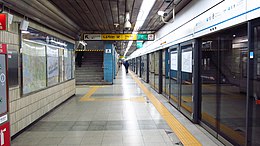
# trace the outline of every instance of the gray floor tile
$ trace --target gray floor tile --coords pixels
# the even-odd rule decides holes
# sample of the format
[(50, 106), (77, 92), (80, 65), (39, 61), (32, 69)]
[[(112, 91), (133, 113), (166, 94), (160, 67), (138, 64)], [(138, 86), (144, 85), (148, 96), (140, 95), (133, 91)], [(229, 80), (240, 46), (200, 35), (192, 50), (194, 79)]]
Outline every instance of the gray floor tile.
[(69, 130), (72, 131), (87, 131), (89, 126), (74, 126)]
[(53, 128), (52, 131), (67, 131), (71, 130), (72, 126), (57, 126)]
[(90, 131), (101, 131), (106, 130), (106, 127), (102, 125), (98, 125), (94, 126), (90, 125), (87, 130)]
[[(52, 112), (27, 130), (12, 141), (12, 146), (69, 146), (99, 146), (103, 145), (122, 146), (171, 146), (180, 141), (174, 133), (170, 133), (171, 129), (170, 128), (156, 109), (151, 102), (134, 102), (126, 100), (122, 101), (90, 102), (79, 102), (79, 99), (86, 94), (89, 89), (89, 86), (82, 86), (76, 89), (76, 96), (75, 96), (57, 108)], [(123, 76), (121, 72), (115, 81), (114, 85), (100, 88), (93, 94), (93, 98), (132, 98), (146, 96), (131, 77), (130, 75)], [(161, 102), (165, 103), (174, 116), (186, 125), (193, 125), (190, 121), (170, 105), (159, 95), (151, 89), (150, 90), (159, 98)], [(198, 140), (203, 140), (205, 144), (211, 145), (210, 140), (204, 140), (208, 137), (201, 136)], [(195, 126), (188, 126), (193, 132), (197, 130)], [(126, 90), (131, 92), (124, 93)]]
[(145, 125), (139, 125), (139, 127), (141, 130), (144, 129), (157, 129), (157, 126), (155, 124), (151, 125), (147, 125), (149, 124)]
[(57, 126), (72, 126), (76, 123), (73, 121), (60, 121), (62, 122), (58, 122)]
[(144, 143), (163, 143), (164, 141), (163, 137), (161, 136), (143, 136), (144, 139)]
[(90, 125), (90, 121), (76, 121), (74, 125), (75, 126), (89, 126)]
[(60, 144), (63, 145), (80, 145), (83, 138), (78, 138), (72, 137), (74, 138), (67, 137), (65, 138), (63, 138)]
[(37, 144), (42, 145), (57, 145), (61, 143), (59, 142), (61, 142), (63, 138), (44, 138)]
[(123, 130), (124, 129), (123, 125), (107, 125), (105, 128), (105, 130)]
[(156, 123), (152, 120), (138, 120), (138, 124), (141, 125), (154, 125)]
[(97, 136), (95, 137), (84, 137), (81, 143), (81, 145), (98, 144), (102, 145), (100, 144), (102, 144), (103, 137), (99, 137)]
[(158, 129), (162, 129), (171, 130), (171, 128), (167, 125), (169, 124), (158, 124), (156, 125)]
[(83, 136), (86, 137), (101, 137), (101, 139), (104, 135), (104, 131), (86, 131), (85, 135)]
[(107, 125), (107, 121), (91, 121), (90, 124), (90, 126), (106, 126)]

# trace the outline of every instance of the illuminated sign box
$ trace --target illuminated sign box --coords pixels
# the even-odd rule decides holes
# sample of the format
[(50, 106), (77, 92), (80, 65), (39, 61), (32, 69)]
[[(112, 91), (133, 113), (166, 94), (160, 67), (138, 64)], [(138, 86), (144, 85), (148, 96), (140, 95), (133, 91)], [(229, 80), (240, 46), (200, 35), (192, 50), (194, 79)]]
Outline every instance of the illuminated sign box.
[(6, 14), (0, 14), (0, 30), (4, 30), (2, 31), (7, 30), (7, 27), (6, 22), (7, 22), (6, 19), (7, 21), (6, 16), (7, 18)]

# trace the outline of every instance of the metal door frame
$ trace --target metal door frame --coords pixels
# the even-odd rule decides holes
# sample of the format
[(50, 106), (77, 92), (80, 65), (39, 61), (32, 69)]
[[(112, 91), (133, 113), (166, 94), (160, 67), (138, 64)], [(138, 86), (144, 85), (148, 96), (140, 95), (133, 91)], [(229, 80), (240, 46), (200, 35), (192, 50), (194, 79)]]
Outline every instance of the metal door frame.
[[(179, 84), (178, 82), (179, 90), (179, 110), (186, 116), (190, 119), (193, 120), (194, 118), (194, 105), (195, 107), (193, 100), (194, 102), (194, 91), (196, 90), (194, 84), (195, 86), (194, 82), (194, 78), (195, 74), (194, 69), (195, 68), (194, 65), (194, 56), (195, 40), (191, 40), (184, 42), (180, 44), (179, 43), (178, 60), (178, 66), (179, 72), (178, 70), (179, 76), (178, 75)], [(182, 50), (185, 50), (181, 48), (187, 46), (191, 45), (192, 49), (191, 47), (192, 55), (192, 109), (191, 113), (190, 113), (183, 108), (181, 107), (182, 95), (181, 96), (182, 88), (182, 82), (181, 84), (182, 80)]]
[[(254, 27), (259, 26), (260, 26), (260, 19), (254, 19), (256, 20), (249, 21), (248, 24), (248, 55), (247, 66), (248, 64), (247, 71), (247, 94), (246, 113), (246, 141), (245, 145), (247, 146), (251, 146), (254, 144), (252, 143), (253, 137), (252, 133), (253, 131), (253, 110), (254, 110), (252, 105), (257, 103), (254, 103), (256, 99), (255, 100), (254, 93), (253, 83), (254, 77), (254, 61), (255, 54), (254, 56), (255, 51), (254, 44)], [(253, 53), (253, 58), (250, 57), (250, 54)]]
[(175, 44), (177, 45), (172, 46), (168, 49), (169, 53), (169, 76), (170, 80), (169, 85), (169, 103), (173, 105), (173, 106), (179, 110), (179, 108), (179, 90), (177, 94), (178, 96), (178, 97), (176, 97), (178, 101), (177, 102), (175, 106), (174, 104), (175, 102), (170, 98), (172, 97), (170, 97), (172, 93), (171, 92), (171, 76), (172, 78), (171, 71), (172, 71), (171, 68), (171, 54), (174, 54), (171, 52), (177, 53), (178, 58), (177, 61), (178, 66), (177, 73), (177, 84), (179, 87), (179, 72), (178, 74), (179, 70), (179, 51), (180, 47), (179, 44)]

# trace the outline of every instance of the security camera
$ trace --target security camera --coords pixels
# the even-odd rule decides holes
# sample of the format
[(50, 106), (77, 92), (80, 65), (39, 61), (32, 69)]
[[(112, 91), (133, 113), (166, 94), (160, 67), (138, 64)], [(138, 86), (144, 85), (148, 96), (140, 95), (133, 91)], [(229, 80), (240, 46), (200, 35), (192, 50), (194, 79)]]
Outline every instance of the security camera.
[(131, 24), (130, 21), (127, 20), (124, 25), (125, 30), (126, 29), (130, 29), (131, 28)]
[(167, 13), (163, 11), (158, 11), (158, 15), (164, 17), (168, 16), (167, 15)]

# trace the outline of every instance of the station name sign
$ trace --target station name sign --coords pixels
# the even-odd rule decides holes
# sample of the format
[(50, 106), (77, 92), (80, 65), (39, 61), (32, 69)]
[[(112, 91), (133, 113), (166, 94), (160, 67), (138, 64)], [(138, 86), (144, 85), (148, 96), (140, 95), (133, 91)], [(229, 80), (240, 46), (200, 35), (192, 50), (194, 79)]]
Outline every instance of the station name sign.
[(154, 38), (154, 34), (83, 34), (82, 37), (83, 40), (86, 41), (140, 41), (138, 40), (143, 41), (153, 41), (155, 37)]

